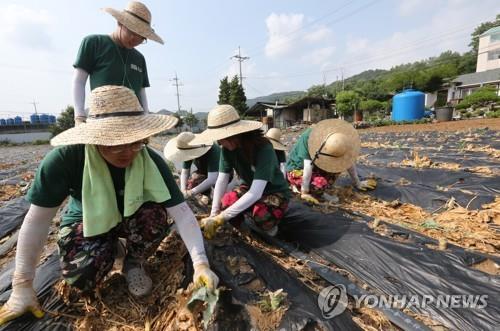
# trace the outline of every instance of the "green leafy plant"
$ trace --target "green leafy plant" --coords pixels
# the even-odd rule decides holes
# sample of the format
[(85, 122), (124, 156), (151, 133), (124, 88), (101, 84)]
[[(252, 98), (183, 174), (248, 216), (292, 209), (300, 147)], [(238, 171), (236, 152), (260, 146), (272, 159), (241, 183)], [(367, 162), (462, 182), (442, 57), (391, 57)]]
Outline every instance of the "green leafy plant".
[(259, 307), (263, 312), (267, 312), (274, 311), (280, 308), (285, 301), (288, 294), (284, 292), (282, 288), (278, 290), (273, 292), (274, 291), (269, 291), (262, 295), (261, 298), (262, 298), (258, 303)]

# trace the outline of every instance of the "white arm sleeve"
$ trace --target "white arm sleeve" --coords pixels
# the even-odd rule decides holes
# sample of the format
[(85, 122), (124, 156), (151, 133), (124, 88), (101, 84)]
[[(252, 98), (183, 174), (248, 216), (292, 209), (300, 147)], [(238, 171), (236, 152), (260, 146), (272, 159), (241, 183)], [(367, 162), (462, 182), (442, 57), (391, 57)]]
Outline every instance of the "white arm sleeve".
[(312, 178), (312, 173), (313, 169), (312, 162), (313, 161), (305, 159), (304, 162), (303, 174), (302, 178), (301, 191), (305, 193), (309, 193), (310, 189), (310, 182)]
[(223, 217), (225, 220), (233, 218), (241, 213), (253, 205), (257, 201), (262, 197), (265, 188), (268, 182), (264, 180), (257, 179), (252, 181), (252, 184), (249, 190), (231, 206), (222, 212)]
[(167, 208), (167, 211), (176, 223), (179, 233), (190, 255), (193, 262), (193, 266), (203, 263), (208, 263), (203, 242), (202, 234), (196, 219), (192, 211), (185, 201), (173, 207)]
[(74, 111), (75, 117), (87, 117), (85, 110), (85, 87), (89, 74), (84, 70), (80, 68), (75, 68), (73, 80), (73, 91)]
[(190, 169), (183, 169), (181, 170), (180, 183), (180, 188), (182, 192), (185, 192), (187, 187), (187, 183), (190, 173)]
[(209, 189), (216, 183), (218, 176), (218, 172), (208, 172), (207, 177), (206, 179), (197, 186), (191, 190), (192, 194), (197, 194), (205, 191)]
[(354, 165), (347, 170), (355, 187), (359, 187), (360, 185), (360, 181), (357, 172), (356, 165)]
[(15, 271), (13, 280), (13, 284), (29, 281), (33, 281), (35, 275), (35, 271), (45, 244), (47, 240), (50, 225), (59, 207), (49, 208), (41, 207), (31, 204), (22, 224), (19, 234), (17, 245), (15, 263)]
[(230, 175), (229, 173), (225, 173), (219, 172), (214, 191), (213, 199), (212, 201), (211, 216), (214, 216), (218, 214), (220, 210), (221, 200), (226, 189), (229, 181)]
[(147, 98), (146, 93), (146, 89), (144, 88), (142, 88), (139, 93), (140, 98), (140, 102), (143, 109), (146, 114), (149, 113), (148, 101)]
[(287, 177), (286, 174), (286, 164), (285, 162), (281, 162), (280, 165), (280, 169), (283, 174), (286, 180)]

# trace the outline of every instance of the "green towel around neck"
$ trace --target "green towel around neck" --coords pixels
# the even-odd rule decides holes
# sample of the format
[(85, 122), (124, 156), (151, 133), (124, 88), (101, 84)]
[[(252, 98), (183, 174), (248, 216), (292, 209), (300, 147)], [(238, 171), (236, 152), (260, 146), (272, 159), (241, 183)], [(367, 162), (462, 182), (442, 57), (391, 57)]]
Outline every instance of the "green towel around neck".
[[(123, 220), (119, 211), (116, 199), (116, 193), (108, 166), (95, 145), (86, 145), (82, 189), (83, 227), (84, 237), (96, 236), (107, 232)], [(170, 199), (170, 193), (156, 165), (149, 155), (148, 151), (144, 148), (135, 158), (130, 166), (126, 168), (125, 175), (124, 206), (124, 218), (133, 215), (141, 206), (145, 202), (151, 201), (159, 204)]]

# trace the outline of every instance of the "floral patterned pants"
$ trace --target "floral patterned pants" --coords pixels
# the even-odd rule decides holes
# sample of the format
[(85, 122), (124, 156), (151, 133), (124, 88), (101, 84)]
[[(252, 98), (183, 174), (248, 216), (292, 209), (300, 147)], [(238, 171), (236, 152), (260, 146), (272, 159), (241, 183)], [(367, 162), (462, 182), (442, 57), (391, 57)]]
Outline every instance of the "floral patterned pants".
[[(281, 193), (275, 193), (262, 196), (255, 204), (244, 212), (244, 214), (253, 219), (256, 225), (263, 230), (267, 231), (278, 225), (288, 208), (288, 204), (289, 200)], [(223, 210), (235, 203), (238, 199), (248, 191), (249, 187), (243, 184), (242, 185), (235, 187), (233, 191), (226, 193), (221, 200)], [(232, 222), (234, 225), (239, 226), (244, 219), (240, 218)]]
[[(339, 174), (329, 173), (315, 167), (312, 174), (310, 186), (310, 194), (314, 196), (319, 197), (323, 194), (325, 190), (331, 188), (334, 184)], [(287, 179), (289, 183), (293, 186), (299, 191), (301, 190), (302, 180), (303, 174), (303, 170), (293, 170), (287, 173)]]
[(104, 278), (111, 269), (115, 259), (118, 237), (127, 238), (127, 256), (132, 258), (141, 260), (145, 259), (154, 253), (161, 242), (169, 233), (170, 225), (167, 220), (167, 212), (164, 205), (148, 202), (141, 206), (135, 214), (122, 220), (118, 225), (107, 233), (91, 237), (83, 237), (83, 222), (79, 221), (60, 228), (58, 240), (59, 251), (62, 274), (67, 283), (78, 288), (83, 291), (93, 290)]

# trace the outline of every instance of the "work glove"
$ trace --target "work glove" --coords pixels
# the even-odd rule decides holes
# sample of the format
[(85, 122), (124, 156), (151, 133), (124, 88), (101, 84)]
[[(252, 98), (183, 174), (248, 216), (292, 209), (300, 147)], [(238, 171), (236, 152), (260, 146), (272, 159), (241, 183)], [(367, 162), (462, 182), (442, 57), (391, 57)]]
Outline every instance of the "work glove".
[(214, 216), (210, 216), (202, 219), (201, 222), (200, 226), (206, 239), (212, 239), (215, 235), (217, 231), (217, 229), (223, 225), (224, 223), (224, 219), (222, 215), (223, 214), (221, 214)]
[(185, 190), (187, 191), (182, 191), (184, 198), (184, 199), (188, 199), (192, 197), (192, 191), (190, 190)]
[(214, 291), (217, 287), (219, 280), (218, 276), (212, 271), (207, 263), (200, 263), (202, 264), (197, 264), (194, 268), (193, 282), (196, 288), (204, 286), (210, 291)]
[(40, 318), (44, 317), (44, 313), (41, 309), (31, 282), (29, 281), (13, 286), (12, 292), (8, 300), (0, 309), (0, 325), (2, 325), (9, 321), (19, 317), (27, 312), (31, 312), (35, 317)]
[(358, 190), (363, 191), (373, 190), (375, 189), (377, 185), (377, 181), (375, 179), (371, 178), (363, 181), (360, 181), (357, 187)]
[(301, 199), (307, 202), (312, 204), (317, 205), (319, 204), (319, 201), (311, 195), (308, 193), (303, 193), (305, 192), (301, 193)]

